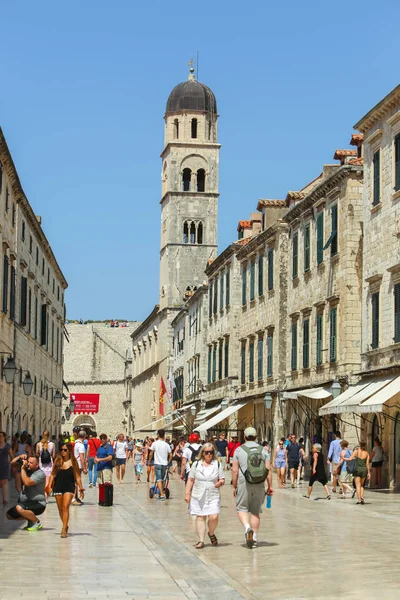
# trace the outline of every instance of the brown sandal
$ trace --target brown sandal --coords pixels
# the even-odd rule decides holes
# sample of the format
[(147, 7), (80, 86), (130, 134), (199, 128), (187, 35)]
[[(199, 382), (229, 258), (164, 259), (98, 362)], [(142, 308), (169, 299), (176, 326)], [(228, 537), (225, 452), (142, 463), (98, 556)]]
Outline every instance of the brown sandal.
[(203, 549), (205, 547), (204, 542), (199, 541), (195, 546), (196, 549)]
[(63, 529), (61, 532), (60, 537), (63, 538), (67, 538), (68, 536), (67, 531)]
[(211, 536), (208, 532), (208, 536), (213, 546), (217, 546), (218, 545), (218, 541), (217, 537), (213, 534)]

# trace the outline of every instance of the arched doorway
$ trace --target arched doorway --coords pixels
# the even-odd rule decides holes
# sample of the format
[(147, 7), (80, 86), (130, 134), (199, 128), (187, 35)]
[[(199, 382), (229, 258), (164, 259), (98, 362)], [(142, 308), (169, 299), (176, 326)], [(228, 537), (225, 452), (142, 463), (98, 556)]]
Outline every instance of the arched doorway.
[(73, 428), (78, 427), (86, 431), (87, 435), (88, 434), (92, 431), (97, 431), (96, 423), (93, 417), (89, 415), (85, 414), (81, 414), (81, 415), (76, 416), (73, 422)]

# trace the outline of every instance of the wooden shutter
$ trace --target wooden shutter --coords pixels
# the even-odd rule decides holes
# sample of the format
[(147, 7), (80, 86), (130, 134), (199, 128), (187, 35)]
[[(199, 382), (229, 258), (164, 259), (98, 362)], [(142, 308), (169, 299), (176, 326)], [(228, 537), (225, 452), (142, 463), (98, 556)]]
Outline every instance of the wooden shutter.
[(41, 331), (40, 340), (41, 346), (46, 346), (47, 342), (47, 306), (46, 304), (42, 304), (41, 311)]
[(245, 305), (247, 302), (247, 269), (246, 265), (243, 265), (242, 270), (242, 305)]
[(229, 268), (226, 272), (226, 286), (225, 301), (227, 307), (230, 303), (230, 270)]
[(212, 315), (213, 297), (213, 280), (210, 280), (209, 289), (209, 317), (210, 319)]
[(208, 378), (208, 384), (212, 383), (211, 382), (211, 377), (212, 359), (212, 348), (210, 345), (208, 348), (208, 375), (207, 380)]
[(338, 204), (333, 204), (331, 211), (331, 219), (332, 229), (331, 238), (332, 236), (331, 245), (331, 256), (337, 255), (338, 249)]
[(291, 358), (291, 370), (293, 371), (297, 370), (297, 322), (293, 323), (292, 324), (292, 339)]
[(292, 243), (293, 247), (292, 266), (292, 276), (295, 280), (298, 276), (298, 234), (297, 232), (293, 235), (293, 239)]
[(224, 355), (224, 374), (225, 378), (229, 377), (229, 338), (225, 338)]
[(218, 278), (215, 278), (214, 283), (214, 289), (213, 308), (213, 313), (216, 314), (218, 309)]
[(250, 343), (249, 348), (249, 381), (252, 382), (254, 381), (254, 349), (255, 345), (253, 339)]
[(377, 292), (372, 294), (371, 300), (372, 306), (372, 348), (378, 348), (379, 344), (379, 292)]
[(218, 379), (221, 380), (223, 376), (223, 342), (221, 341), (219, 342), (218, 355)]
[(310, 270), (310, 224), (307, 224), (304, 229), (304, 271), (306, 272)]
[(273, 335), (269, 334), (267, 338), (267, 377), (272, 377), (273, 375)]
[(250, 301), (254, 300), (255, 298), (255, 261), (251, 261), (250, 266)]
[(332, 308), (330, 312), (330, 362), (336, 362), (337, 356), (337, 308)]
[(264, 294), (263, 287), (263, 272), (264, 260), (264, 256), (265, 255), (261, 254), (258, 259), (258, 293), (260, 297)]
[(274, 249), (269, 247), (268, 252), (268, 291), (272, 291), (274, 286)]
[(242, 342), (241, 351), (241, 383), (244, 384), (246, 380), (246, 344)]
[(394, 306), (395, 322), (394, 326), (395, 330), (394, 335), (394, 340), (396, 343), (400, 342), (400, 284), (396, 284), (394, 287)]
[(316, 361), (317, 366), (320, 366), (322, 363), (322, 346), (323, 324), (323, 318), (322, 314), (318, 314), (317, 317), (317, 323), (316, 321), (317, 329), (317, 333), (316, 348), (317, 352)]
[(323, 241), (324, 237), (324, 214), (322, 210), (317, 217), (317, 264), (321, 264), (323, 261), (323, 249), (324, 245)]
[(215, 382), (216, 380), (216, 344), (214, 344), (213, 347), (213, 354), (212, 363), (213, 361), (212, 368), (212, 381)]
[(373, 154), (373, 206), (379, 204), (380, 200), (380, 150), (379, 150)]
[(306, 319), (303, 323), (303, 369), (308, 369), (309, 367), (309, 319)]
[(10, 317), (13, 321), (15, 318), (15, 314), (16, 292), (16, 272), (14, 266), (11, 266), (10, 273)]
[(8, 292), (9, 270), (9, 261), (7, 256), (5, 254), (3, 261), (3, 312), (7, 314), (8, 306)]
[(20, 311), (20, 326), (25, 327), (27, 323), (27, 278), (25, 277), (21, 277), (21, 288)]
[(223, 286), (224, 280), (224, 275), (222, 272), (220, 275), (220, 310), (222, 310), (224, 305), (224, 284)]
[(394, 143), (394, 147), (395, 167), (395, 191), (399, 191), (400, 189), (400, 134), (398, 134), (395, 138)]
[(258, 341), (258, 380), (262, 380), (263, 376), (263, 346), (264, 342), (263, 338), (259, 338)]

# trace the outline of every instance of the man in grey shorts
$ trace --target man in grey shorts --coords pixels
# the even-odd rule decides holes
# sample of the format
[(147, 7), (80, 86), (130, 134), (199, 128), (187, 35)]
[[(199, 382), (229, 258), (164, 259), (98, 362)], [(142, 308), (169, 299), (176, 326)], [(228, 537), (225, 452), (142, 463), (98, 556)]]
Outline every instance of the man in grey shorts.
[[(266, 491), (264, 482), (254, 484), (247, 481), (244, 475), (247, 469), (248, 455), (241, 445), (235, 451), (232, 461), (232, 476), (233, 494), (236, 499), (236, 506), (239, 519), (245, 529), (245, 535), (247, 546), (250, 548), (257, 547), (257, 537), (260, 524), (260, 516), (265, 498)], [(268, 485), (267, 493), (273, 495), (272, 484), (272, 476), (270, 466), (270, 453), (256, 442), (256, 430), (252, 427), (248, 427), (244, 432), (245, 442), (243, 445), (249, 448), (259, 448), (265, 463), (268, 473), (266, 480)]]

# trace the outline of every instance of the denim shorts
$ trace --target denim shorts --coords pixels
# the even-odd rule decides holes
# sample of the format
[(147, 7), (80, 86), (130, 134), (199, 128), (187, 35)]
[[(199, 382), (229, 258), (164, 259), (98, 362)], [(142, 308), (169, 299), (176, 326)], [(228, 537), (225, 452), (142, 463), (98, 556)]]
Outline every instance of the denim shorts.
[(126, 463), (126, 458), (119, 458), (115, 459), (117, 460), (117, 466), (125, 465)]
[(165, 477), (167, 470), (168, 466), (166, 465), (159, 465), (155, 464), (154, 466), (155, 470), (155, 475), (156, 481), (163, 481)]

